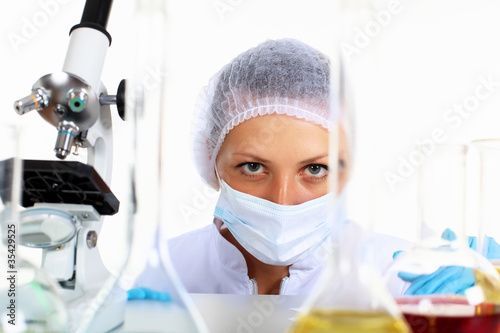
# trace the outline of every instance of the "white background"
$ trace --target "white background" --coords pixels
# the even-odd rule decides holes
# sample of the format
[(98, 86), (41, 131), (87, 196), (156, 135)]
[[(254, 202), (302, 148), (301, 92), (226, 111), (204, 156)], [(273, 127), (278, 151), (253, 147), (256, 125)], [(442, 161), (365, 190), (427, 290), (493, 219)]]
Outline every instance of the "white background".
[[(356, 152), (349, 199), (352, 219), (376, 230), (415, 240), (417, 214), (415, 192), (415, 173), (410, 171), (404, 177), (397, 173), (404, 160), (409, 162), (416, 142), (431, 139), (435, 129), (444, 133), (445, 142), (467, 142), (473, 139), (498, 136), (500, 129), (500, 86), (493, 87), (488, 96), (467, 116), (453, 122), (445, 117), (455, 104), (462, 103), (472, 97), (485, 78), (500, 83), (499, 23), (496, 15), (500, 6), (494, 1), (432, 1), (383, 1), (375, 2), (371, 16), (356, 10), (355, 1), (345, 1), (350, 4), (343, 12), (350, 27), (342, 33), (343, 49), (351, 52), (346, 62), (356, 105)], [(174, 236), (210, 223), (216, 197), (199, 179), (192, 165), (189, 144), (191, 114), (198, 93), (216, 71), (239, 53), (269, 38), (291, 37), (300, 39), (329, 54), (334, 46), (333, 33), (337, 27), (335, 1), (314, 1), (196, 0), (192, 1), (172, 1), (168, 7), (170, 34), (169, 41), (155, 40), (168, 45), (168, 69), (166, 73), (170, 110), (175, 116), (175, 141), (165, 148), (165, 154), (178, 168), (171, 176), (172, 210), (167, 222), (169, 235)], [(25, 128), (26, 138), (22, 153), (25, 158), (52, 159), (56, 131), (35, 113), (17, 117), (12, 107), (14, 101), (29, 94), (32, 84), (43, 75), (61, 70), (69, 39), (69, 29), (80, 21), (84, 0), (25, 0), (0, 4), (0, 64), (2, 73), (0, 103), (1, 121), (20, 121)], [(101, 79), (110, 93), (114, 93), (121, 79), (131, 77), (132, 67), (131, 23), (134, 11), (134, 0), (119, 0), (114, 3), (108, 26), (113, 42), (108, 52)], [(115, 218), (104, 224), (99, 245), (105, 264), (112, 268), (124, 245), (121, 222)], [(120, 147), (121, 120), (115, 115), (115, 166), (111, 187), (119, 198), (124, 175), (121, 157), (128, 153)], [(389, 173), (401, 176), (401, 181), (391, 187), (386, 178)]]

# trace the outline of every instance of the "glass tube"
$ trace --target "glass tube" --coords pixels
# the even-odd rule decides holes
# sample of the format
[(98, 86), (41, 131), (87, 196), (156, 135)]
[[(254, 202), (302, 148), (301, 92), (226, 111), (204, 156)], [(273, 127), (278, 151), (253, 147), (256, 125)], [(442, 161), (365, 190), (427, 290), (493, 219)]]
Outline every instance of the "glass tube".
[(19, 219), (21, 188), (22, 163), (19, 157), (18, 153), (22, 130), (17, 125), (0, 124), (0, 141), (2, 145), (0, 152), (0, 263), (3, 275), (0, 281), (0, 301), (2, 305), (0, 327), (0, 331), (5, 332), (68, 332), (69, 328), (68, 316), (65, 305), (56, 288), (54, 281), (42, 271), (23, 258), (19, 250), (20, 242)]
[[(166, 121), (171, 119), (179, 111), (166, 108), (167, 93), (168, 21), (167, 2), (160, 0), (137, 0), (135, 4), (134, 19), (134, 64), (132, 77), (127, 83), (126, 116), (131, 125), (131, 169), (133, 181), (134, 218), (132, 253), (128, 264), (129, 268), (144, 266), (145, 258), (149, 258), (149, 263), (156, 271), (149, 274), (160, 274), (164, 280), (160, 291), (158, 286), (140, 285), (170, 295), (171, 299), (165, 307), (167, 318), (171, 318), (170, 329), (180, 332), (206, 332), (206, 327), (191, 299), (180, 282), (171, 264), (166, 246), (163, 242), (166, 235), (160, 224), (166, 221), (171, 222), (172, 208), (165, 200), (165, 192), (175, 191), (169, 183), (163, 167), (176, 157), (168, 154), (168, 148), (176, 142), (165, 142)], [(164, 327), (150, 328), (157, 332), (165, 331)]]
[(479, 200), (478, 213), (476, 217), (477, 235), (475, 247), (477, 251), (485, 257), (489, 259), (498, 270), (500, 269), (500, 246), (496, 245), (500, 242), (500, 206), (499, 202), (500, 194), (500, 139), (483, 139), (473, 141), (471, 146), (476, 154), (479, 179), (478, 178), (479, 192)]
[(397, 276), (407, 281), (403, 295), (394, 295), (406, 319), (414, 331), (429, 332), (451, 331), (456, 332), (475, 332), (480, 331), (497, 332), (500, 319), (498, 310), (500, 302), (500, 277), (492, 265), (484, 258), (469, 248), (465, 234), (466, 220), (466, 168), (467, 146), (459, 144), (438, 145), (433, 154), (428, 156), (419, 168), (418, 175), (418, 194), (420, 217), (420, 241), (412, 250), (398, 255), (386, 273), (386, 278)]

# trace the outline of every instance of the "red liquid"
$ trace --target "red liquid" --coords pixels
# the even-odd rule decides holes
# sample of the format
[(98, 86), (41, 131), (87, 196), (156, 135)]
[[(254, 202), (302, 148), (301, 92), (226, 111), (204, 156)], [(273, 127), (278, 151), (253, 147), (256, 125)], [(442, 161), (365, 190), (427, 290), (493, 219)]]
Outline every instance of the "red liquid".
[[(423, 315), (414, 313), (410, 313), (403, 311), (404, 317), (414, 333), (491, 333), (500, 333), (500, 313), (495, 305), (482, 304), (480, 307), (476, 307), (475, 314), (457, 315)], [(441, 300), (440, 304), (444, 306), (453, 306), (462, 305), (465, 303), (455, 300)], [(406, 300), (406, 299), (402, 301), (398, 301), (399, 304), (414, 304), (418, 303), (419, 299)], [(435, 299), (432, 304), (436, 304)]]
[(486, 315), (467, 317), (455, 317), (433, 316), (426, 316), (410, 314), (404, 314), (404, 317), (414, 333), (484, 333), (495, 333), (500, 332), (500, 315)]

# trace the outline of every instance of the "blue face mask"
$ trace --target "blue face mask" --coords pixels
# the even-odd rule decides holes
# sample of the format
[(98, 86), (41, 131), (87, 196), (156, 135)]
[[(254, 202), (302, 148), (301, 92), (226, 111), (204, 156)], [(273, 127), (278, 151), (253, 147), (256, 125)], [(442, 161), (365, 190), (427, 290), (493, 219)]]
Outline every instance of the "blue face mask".
[(329, 193), (323, 196), (298, 205), (282, 205), (260, 198), (234, 190), (221, 179), (221, 193), (215, 209), (214, 216), (223, 221), (234, 237), (249, 253), (262, 262), (270, 265), (287, 266), (304, 258), (310, 254), (330, 236), (334, 228), (339, 229), (345, 223), (344, 194), (336, 199), (333, 193)]

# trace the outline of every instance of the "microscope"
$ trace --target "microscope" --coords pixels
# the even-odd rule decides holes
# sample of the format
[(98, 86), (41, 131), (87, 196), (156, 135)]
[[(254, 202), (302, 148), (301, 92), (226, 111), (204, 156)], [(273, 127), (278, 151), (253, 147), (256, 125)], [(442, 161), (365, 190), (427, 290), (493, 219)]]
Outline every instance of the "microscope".
[[(120, 203), (108, 186), (111, 178), (113, 147), (112, 124), (110, 105), (116, 104), (120, 115), (124, 119), (125, 80), (121, 82), (116, 95), (108, 95), (101, 81), (101, 74), (107, 50), (111, 43), (111, 37), (106, 28), (113, 0), (87, 0), (80, 23), (71, 28), (69, 44), (62, 71), (46, 75), (34, 83), (30, 95), (14, 102), (15, 111), (20, 115), (36, 110), (42, 118), (57, 129), (54, 152), (57, 159), (49, 161), (37, 160), (23, 160), (23, 173), (22, 205), (26, 208), (20, 214), (21, 245), (42, 249), (41, 268), (59, 283), (61, 293), (68, 308), (70, 321), (74, 323), (79, 321), (85, 308), (92, 305), (110, 274), (103, 264), (97, 248), (97, 242), (104, 216), (117, 213)], [(108, 331), (120, 325), (124, 319), (126, 291), (115, 289), (106, 297), (92, 321), (89, 332)], [(87, 163), (64, 160), (78, 149), (86, 149)]]

